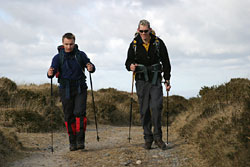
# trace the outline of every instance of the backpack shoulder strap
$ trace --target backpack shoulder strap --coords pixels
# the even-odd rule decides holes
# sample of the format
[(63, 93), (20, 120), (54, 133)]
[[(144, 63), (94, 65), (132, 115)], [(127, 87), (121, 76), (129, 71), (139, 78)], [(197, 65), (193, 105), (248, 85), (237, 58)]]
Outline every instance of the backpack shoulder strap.
[(155, 45), (157, 50), (159, 50), (160, 44), (159, 38), (156, 36), (155, 37), (154, 45)]
[(80, 51), (77, 51), (76, 56), (75, 54), (76, 58), (76, 59), (80, 64), (82, 67), (84, 64), (83, 59), (81, 55)]
[(155, 46), (156, 50), (157, 57), (159, 58), (159, 63), (161, 61), (160, 54), (160, 42), (158, 37), (156, 36), (155, 35), (155, 40), (153, 44)]
[(134, 38), (133, 43), (133, 47), (135, 55), (136, 55), (137, 43), (137, 42)]
[(58, 68), (59, 72), (61, 72), (61, 68), (64, 62), (64, 58), (63, 49), (63, 45), (59, 45), (61, 46), (57, 46), (59, 47), (57, 48), (59, 53), (59, 70)]
[(135, 56), (136, 56), (137, 46), (137, 38), (139, 34), (137, 31), (134, 36), (133, 42), (131, 43), (133, 43), (133, 47)]
[(85, 67), (84, 61), (82, 57), (81, 52), (78, 50), (76, 53), (75, 58), (77, 62), (81, 68), (82, 72), (85, 73), (85, 70), (84, 65)]
[(59, 68), (61, 68), (64, 62), (64, 56), (63, 51), (60, 51), (59, 56), (59, 62), (60, 60), (59, 64)]
[(62, 66), (64, 62), (64, 57), (63, 50), (61, 48), (64, 46), (60, 45), (62, 46), (58, 46), (59, 57), (59, 61), (58, 72), (57, 71), (56, 76), (58, 79), (58, 83), (60, 83), (61, 79)]

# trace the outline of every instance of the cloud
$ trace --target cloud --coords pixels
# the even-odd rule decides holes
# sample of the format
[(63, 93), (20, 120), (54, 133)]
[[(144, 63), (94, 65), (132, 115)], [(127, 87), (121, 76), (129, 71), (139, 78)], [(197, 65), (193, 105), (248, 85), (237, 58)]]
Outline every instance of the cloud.
[(112, 87), (127, 91), (131, 90), (131, 73), (127, 72), (124, 65), (129, 45), (137, 28), (139, 20), (148, 18), (152, 27), (168, 47), (172, 68), (172, 93), (189, 97), (197, 95), (201, 86), (223, 83), (234, 77), (249, 77), (250, 60), (249, 56), (250, 50), (250, 33), (249, 10), (250, 2), (246, 0), (213, 0), (209, 1), (195, 0), (163, 0), (156, 1), (142, 0), (111, 0), (103, 1), (99, 0), (91, 1), (71, 0), (49, 0), (39, 1), (25, 0), (21, 1), (13, 0), (2, 3), (0, 9), (0, 76), (6, 76), (18, 82), (45, 83), (49, 82), (46, 76), (46, 72), (51, 62), (52, 58), (57, 52), (56, 47), (61, 44), (61, 36), (67, 32), (73, 32), (76, 36), (76, 42), (81, 50), (85, 52), (98, 69), (93, 76), (95, 83), (94, 88)]

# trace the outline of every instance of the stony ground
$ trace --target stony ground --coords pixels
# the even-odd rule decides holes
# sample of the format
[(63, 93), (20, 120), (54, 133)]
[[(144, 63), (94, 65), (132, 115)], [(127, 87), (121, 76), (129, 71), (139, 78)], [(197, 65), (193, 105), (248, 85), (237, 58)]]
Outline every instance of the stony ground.
[[(131, 132), (131, 137), (132, 139), (129, 144), (128, 137), (128, 127), (119, 127), (99, 125), (99, 133), (100, 141), (96, 141), (96, 132), (94, 126), (88, 126), (86, 134), (86, 146), (85, 150), (81, 150), (70, 152), (68, 146), (68, 138), (66, 132), (57, 132), (53, 134), (53, 143), (54, 153), (51, 152), (51, 133), (19, 133), (18, 136), (24, 147), (22, 153), (15, 157), (11, 157), (10, 162), (3, 165), (7, 167), (77, 167), (81, 166), (100, 167), (134, 166), (163, 167), (178, 167), (183, 166), (204, 167), (208, 166), (199, 153), (197, 148), (193, 145), (187, 143), (183, 140), (177, 137), (176, 133), (169, 129), (169, 138), (168, 149), (164, 151), (158, 148), (154, 144), (152, 150), (147, 150), (143, 149), (143, 144), (142, 127), (132, 127)], [(164, 136), (163, 138), (166, 143), (166, 127), (163, 128)]]

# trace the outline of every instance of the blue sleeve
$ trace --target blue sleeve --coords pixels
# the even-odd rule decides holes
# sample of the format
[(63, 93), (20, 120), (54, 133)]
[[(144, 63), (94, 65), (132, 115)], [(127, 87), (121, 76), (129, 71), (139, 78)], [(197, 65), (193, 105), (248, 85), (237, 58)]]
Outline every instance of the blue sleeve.
[(59, 60), (59, 54), (58, 54), (54, 56), (52, 60), (51, 66), (49, 67), (52, 67), (54, 69), (53, 74), (53, 76), (51, 77), (48, 76), (48, 73), (47, 76), (48, 78), (53, 78), (56, 73), (58, 72), (59, 64), (60, 63)]
[(93, 69), (94, 70), (90, 71), (90, 73), (94, 73), (96, 69), (95, 66), (90, 60), (86, 54), (82, 51), (83, 62), (84, 62), (85, 67), (86, 69), (86, 65), (89, 63), (91, 63), (93, 65)]

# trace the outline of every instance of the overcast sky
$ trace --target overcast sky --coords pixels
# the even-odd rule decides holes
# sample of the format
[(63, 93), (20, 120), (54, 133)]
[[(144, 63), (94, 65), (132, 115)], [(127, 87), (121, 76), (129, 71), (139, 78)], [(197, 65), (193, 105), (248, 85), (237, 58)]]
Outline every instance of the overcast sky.
[(46, 0), (0, 0), (0, 77), (7, 77), (20, 84), (27, 84), (32, 83), (39, 84), (51, 82), (46, 75), (52, 59), (57, 52), (57, 46), (61, 44), (61, 38), (64, 33), (71, 32), (76, 35), (76, 42), (96, 66), (98, 70), (92, 75), (94, 90), (111, 87), (124, 91), (131, 91), (132, 76), (131, 72), (126, 71), (124, 64), (127, 56), (127, 50), (137, 28), (139, 20), (147, 19), (158, 36), (164, 41), (167, 46), (172, 67), (171, 78), (171, 94), (181, 95), (187, 98), (197, 96), (201, 87), (206, 86), (219, 85), (229, 81), (233, 78), (250, 78), (250, 0), (160, 0), (156, 1), (148, 0)]

